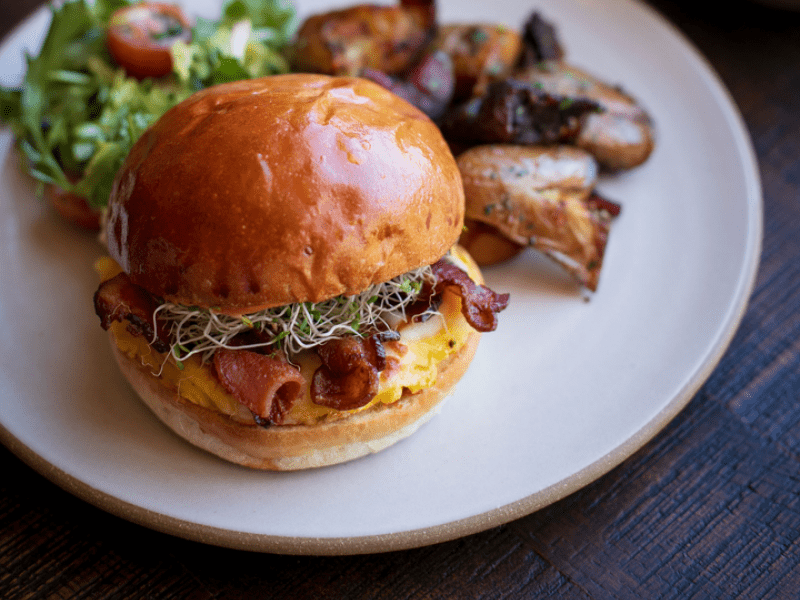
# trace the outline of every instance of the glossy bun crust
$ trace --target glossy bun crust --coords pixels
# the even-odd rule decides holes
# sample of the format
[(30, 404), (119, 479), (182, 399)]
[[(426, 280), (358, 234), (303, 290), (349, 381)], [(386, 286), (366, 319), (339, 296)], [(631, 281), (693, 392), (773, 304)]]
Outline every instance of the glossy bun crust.
[(355, 78), (334, 78), (320, 75), (292, 74), (221, 85), (199, 92), (166, 113), (135, 145), (118, 174), (111, 194), (106, 231), (109, 252), (136, 284), (171, 302), (214, 308), (233, 315), (300, 301), (316, 302), (342, 294), (354, 294), (417, 267), (435, 262), (457, 241), (462, 228), (464, 199), (457, 165), (436, 126), (420, 111), (372, 82)]

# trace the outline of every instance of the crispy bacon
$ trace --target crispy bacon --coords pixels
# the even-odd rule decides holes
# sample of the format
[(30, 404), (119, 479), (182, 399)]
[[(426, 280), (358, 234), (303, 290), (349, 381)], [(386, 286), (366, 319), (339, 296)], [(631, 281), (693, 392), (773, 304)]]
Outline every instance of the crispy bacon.
[(617, 217), (621, 212), (621, 205), (613, 201), (601, 196), (595, 192), (592, 192), (586, 201), (590, 209), (594, 211), (605, 211), (611, 217)]
[(323, 364), (314, 373), (310, 389), (312, 401), (316, 404), (340, 410), (352, 410), (367, 405), (378, 392), (379, 374), (387, 365), (385, 350), (382, 342), (400, 338), (396, 331), (377, 333), (367, 338), (351, 337), (329, 341), (316, 349)]
[[(300, 369), (290, 364), (283, 352), (252, 351), (242, 348), (220, 348), (213, 355), (213, 365), (218, 379), (227, 392), (252, 412), (257, 423), (264, 426), (284, 423), (287, 415), (302, 392), (305, 381)], [(393, 367), (387, 359), (383, 343), (396, 341), (401, 338), (397, 331), (375, 332), (367, 338), (353, 337), (329, 341), (316, 349), (322, 364), (313, 375), (310, 392), (313, 403), (339, 410), (353, 410), (368, 404), (378, 392), (380, 372)], [(127, 328), (134, 335), (146, 337), (157, 352), (169, 352), (168, 336), (161, 323), (153, 318), (159, 301), (145, 290), (131, 282), (127, 274), (122, 273), (100, 285), (94, 297), (95, 309), (105, 330), (115, 321), (127, 321)], [(447, 288), (462, 298), (462, 311), (469, 323), (478, 331), (490, 331), (496, 328), (496, 314), (508, 305), (508, 294), (498, 295), (485, 286), (475, 284), (462, 270), (442, 260), (432, 266), (438, 280), (432, 294), (439, 295)], [(252, 340), (244, 338), (236, 342), (245, 344)]]
[(268, 355), (242, 349), (231, 349), (221, 348), (214, 353), (213, 363), (220, 383), (233, 397), (253, 413), (260, 425), (281, 424), (302, 391), (304, 378), (299, 369), (288, 362), (282, 352)]
[(122, 273), (102, 283), (94, 295), (95, 312), (100, 318), (102, 327), (107, 330), (113, 321), (128, 321), (127, 329), (131, 334), (144, 337), (148, 340), (156, 351), (166, 353), (169, 349), (166, 332), (159, 326), (154, 329), (153, 315), (158, 306), (156, 299), (144, 289), (132, 283), (127, 273)]
[(458, 295), (462, 300), (462, 313), (469, 324), (478, 331), (483, 332), (494, 331), (497, 326), (497, 314), (508, 306), (509, 300), (509, 294), (498, 294), (486, 286), (477, 284), (470, 279), (468, 274), (454, 264), (441, 259), (432, 265), (433, 272), (437, 279), (435, 288), (437, 293), (448, 290)]

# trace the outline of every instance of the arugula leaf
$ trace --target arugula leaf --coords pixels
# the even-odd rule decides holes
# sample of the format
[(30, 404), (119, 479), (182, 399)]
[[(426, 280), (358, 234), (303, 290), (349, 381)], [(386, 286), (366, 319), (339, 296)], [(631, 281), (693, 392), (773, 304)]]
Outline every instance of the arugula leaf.
[[(11, 127), (20, 150), (28, 162), (28, 172), (40, 182), (53, 184), (86, 198), (92, 206), (101, 208), (107, 204), (114, 176), (132, 146), (145, 130), (168, 109), (198, 90), (219, 83), (289, 71), (282, 51), (289, 38), (294, 11), (282, 0), (234, 0), (225, 5), (221, 20), (197, 19), (191, 44), (177, 42), (172, 49), (174, 74), (158, 80), (138, 80), (128, 77), (112, 60), (105, 45), (105, 29), (111, 15), (117, 10), (134, 3), (130, 0), (68, 0), (59, 7), (51, 4), (52, 20), (38, 57), (27, 56), (27, 72), (19, 89), (0, 88), (0, 120)], [(242, 40), (243, 22), (246, 26), (246, 37)], [(234, 52), (234, 41), (242, 51)]]
[[(235, 0), (226, 7), (223, 19), (212, 28), (207, 20), (199, 20), (193, 29), (192, 42), (188, 44), (178, 41), (171, 48), (175, 73), (183, 84), (197, 90), (221, 83), (288, 72), (289, 64), (273, 40), (262, 40), (255, 37), (249, 10), (241, 0)], [(278, 39), (284, 34), (272, 36)]]
[[(294, 10), (287, 2), (280, 0), (234, 0), (225, 7), (223, 15), (227, 20), (234, 21), (245, 19), (250, 20), (254, 28), (269, 28), (280, 34), (286, 34), (291, 35), (290, 27), (294, 18)], [(288, 37), (282, 41), (288, 41)]]
[(95, 15), (99, 22), (103, 23), (107, 23), (111, 16), (114, 12), (133, 3), (129, 0), (95, 0), (94, 7)]
[(0, 88), (0, 119), (7, 122), (12, 123), (19, 121), (21, 116), (21, 90)]
[(43, 181), (48, 178), (54, 181), (69, 184), (59, 163), (53, 156), (43, 130), (43, 124), (47, 123), (45, 117), (50, 104), (47, 92), (51, 85), (59, 82), (49, 80), (50, 73), (58, 71), (62, 60), (67, 55), (66, 50), (68, 45), (91, 29), (96, 24), (93, 13), (84, 0), (78, 2), (66, 4), (59, 10), (52, 9), (52, 22), (39, 55), (35, 58), (27, 57), (27, 70), (25, 80), (19, 97), (18, 126), (26, 132), (29, 143), (39, 152), (40, 159), (33, 167), (31, 174), (40, 175), (39, 179)]

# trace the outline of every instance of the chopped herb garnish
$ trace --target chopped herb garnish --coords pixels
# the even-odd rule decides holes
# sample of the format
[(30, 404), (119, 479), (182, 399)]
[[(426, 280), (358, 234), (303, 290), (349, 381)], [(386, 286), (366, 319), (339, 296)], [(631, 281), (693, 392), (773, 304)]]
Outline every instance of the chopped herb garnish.
[(470, 39), (473, 43), (477, 44), (481, 44), (487, 40), (488, 36), (485, 30), (479, 28), (475, 28), (471, 33)]
[(574, 99), (569, 97), (563, 97), (559, 103), (559, 110), (565, 110), (569, 108), (574, 103)]

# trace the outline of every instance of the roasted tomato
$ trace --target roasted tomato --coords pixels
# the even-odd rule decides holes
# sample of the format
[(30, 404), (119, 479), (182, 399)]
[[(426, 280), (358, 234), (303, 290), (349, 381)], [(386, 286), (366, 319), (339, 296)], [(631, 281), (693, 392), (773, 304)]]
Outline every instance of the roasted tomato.
[(52, 184), (45, 187), (46, 196), (52, 205), (61, 216), (68, 221), (83, 228), (96, 231), (100, 229), (100, 211), (90, 206), (85, 199), (73, 193), (66, 191)]
[(107, 46), (113, 58), (129, 74), (138, 78), (165, 76), (171, 72), (173, 66), (169, 49), (176, 40), (189, 41), (191, 34), (191, 25), (179, 6), (168, 4), (146, 2), (118, 9), (110, 18), (107, 33)]

